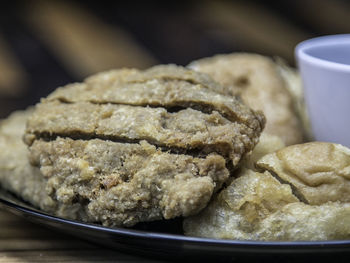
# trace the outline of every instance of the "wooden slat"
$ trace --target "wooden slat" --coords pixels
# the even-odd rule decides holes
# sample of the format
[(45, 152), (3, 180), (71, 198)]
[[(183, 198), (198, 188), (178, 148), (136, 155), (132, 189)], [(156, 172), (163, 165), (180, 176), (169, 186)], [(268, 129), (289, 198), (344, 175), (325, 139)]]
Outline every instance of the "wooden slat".
[[(95, 245), (73, 237), (53, 231), (32, 223), (23, 218), (12, 214), (6, 211), (0, 210), (0, 226), (0, 263), (25, 262), (156, 262), (156, 261), (131, 255), (127, 255), (114, 250), (102, 249)], [(7, 222), (4, 218), (8, 219)]]
[[(0, 221), (0, 224), (5, 225), (6, 225), (8, 229), (12, 228), (15, 229), (20, 227), (23, 228), (23, 227), (32, 228), (34, 227), (34, 229), (36, 225), (20, 217), (16, 217), (18, 216), (14, 217), (8, 217), (8, 219), (7, 221), (3, 220)], [(0, 230), (0, 234), (2, 232), (1, 228)]]
[(25, 223), (26, 224), (31, 225), (33, 224), (28, 221), (23, 219), (23, 217), (14, 214), (6, 210), (2, 210), (0, 207), (0, 224), (5, 224), (9, 226), (14, 226), (16, 225)]
[(239, 47), (246, 51), (253, 51), (259, 53), (275, 55), (281, 56), (290, 62), (294, 62), (294, 48), (297, 43), (312, 36), (300, 29), (294, 26), (277, 14), (267, 9), (261, 4), (243, 1), (205, 1), (198, 4), (194, 10), (193, 18), (199, 19), (200, 23), (215, 31), (220, 32), (217, 36), (223, 41), (234, 47)]
[(42, 250), (71, 250), (82, 249), (95, 248), (95, 246), (85, 242), (74, 239), (63, 240), (59, 239), (55, 240), (53, 235), (51, 232), (51, 240), (44, 239), (39, 236), (35, 239), (31, 238), (26, 239), (22, 238), (12, 238), (0, 239), (0, 253), (6, 251), (21, 251)]
[[(67, 241), (71, 240), (71, 237), (63, 233), (59, 233), (52, 230), (31, 222), (19, 216), (14, 215), (6, 211), (0, 211), (0, 243), (2, 243), (9, 241), (12, 245), (15, 240), (19, 241), (22, 240), (28, 243), (28, 247), (32, 245), (31, 240), (35, 240), (49, 242), (54, 242), (58, 240), (63, 243)], [(0, 252), (2, 248), (0, 244)]]
[(79, 77), (84, 77), (97, 72), (114, 68), (129, 67), (144, 68), (155, 64), (156, 60), (125, 31), (120, 28), (106, 24), (80, 6), (68, 1), (31, 1), (27, 6), (24, 18), (29, 24), (38, 37), (49, 47), (60, 61), (72, 72)]
[(60, 250), (55, 251), (30, 251), (10, 252), (0, 253), (0, 263), (35, 262), (76, 262), (113, 262), (117, 263), (132, 262), (162, 262), (158, 261), (124, 254), (114, 251), (108, 250), (80, 250), (72, 251)]
[(25, 71), (16, 58), (12, 52), (8, 45), (4, 40), (2, 36), (0, 36), (0, 95), (11, 96), (16, 96), (21, 94), (24, 90), (26, 82), (27, 77)]
[(11, 213), (5, 210), (2, 210), (0, 207), (0, 224), (6, 224), (8, 223), (22, 221), (22, 218)]
[(6, 216), (6, 215), (0, 220), (0, 224), (6, 225), (8, 227), (13, 227), (15, 228), (19, 226), (24, 227), (32, 227), (33, 224), (28, 221), (24, 220), (23, 219), (23, 218), (16, 216)]
[(0, 220), (2, 220), (4, 218), (10, 218), (14, 217), (13, 214), (12, 214), (5, 210), (2, 210), (0, 207)]
[(5, 230), (1, 230), (0, 235), (0, 240), (13, 239), (11, 238), (18, 239), (30, 239), (35, 238), (47, 240), (51, 240), (54, 235), (55, 239), (59, 239), (66, 240), (67, 236), (62, 234), (51, 231), (50, 231), (45, 228), (33, 227), (32, 225), (31, 229), (26, 228), (22, 228), (19, 226), (15, 228), (7, 227), (8, 226), (6, 226), (1, 227)]
[[(37, 224), (31, 222), (19, 216), (14, 215), (8, 212), (0, 210), (0, 242), (6, 240), (14, 240), (12, 239), (20, 240), (20, 239), (24, 240), (28, 240), (28, 244), (32, 239), (44, 240), (50, 242), (53, 240), (61, 240), (63, 242), (72, 238), (62, 233), (55, 232), (50, 229), (41, 226)], [(1, 252), (1, 245), (0, 250)]]

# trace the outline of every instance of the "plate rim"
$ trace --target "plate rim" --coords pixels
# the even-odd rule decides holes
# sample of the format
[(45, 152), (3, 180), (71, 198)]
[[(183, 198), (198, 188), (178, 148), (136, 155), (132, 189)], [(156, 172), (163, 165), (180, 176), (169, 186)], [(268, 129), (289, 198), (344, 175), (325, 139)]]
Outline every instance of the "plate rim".
[(23, 206), (12, 202), (1, 197), (0, 198), (0, 205), (7, 207), (10, 212), (13, 210), (23, 213), (26, 215), (33, 216), (39, 219), (49, 220), (56, 223), (67, 224), (71, 226), (76, 226), (80, 228), (97, 231), (101, 231), (110, 234), (116, 234), (133, 238), (154, 239), (161, 241), (184, 242), (191, 244), (198, 244), (215, 245), (230, 246), (252, 248), (270, 249), (277, 248), (283, 249), (284, 248), (306, 249), (325, 248), (332, 248), (348, 246), (350, 247), (350, 240), (340, 240), (318, 241), (266, 241), (244, 240), (222, 239), (218, 239), (197, 237), (166, 233), (157, 232), (133, 229), (117, 227), (108, 227), (101, 225), (58, 217), (33, 208)]

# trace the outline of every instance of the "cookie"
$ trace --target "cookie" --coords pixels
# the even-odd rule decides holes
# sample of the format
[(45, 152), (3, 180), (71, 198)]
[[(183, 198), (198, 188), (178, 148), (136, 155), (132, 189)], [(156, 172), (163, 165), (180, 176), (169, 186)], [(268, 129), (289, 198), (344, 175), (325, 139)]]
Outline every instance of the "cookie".
[(26, 201), (36, 204), (37, 207), (45, 211), (53, 213), (57, 208), (56, 203), (52, 199), (45, 191), (46, 181), (42, 176), (40, 170), (36, 167), (31, 166), (27, 157), (29, 153), (27, 146), (23, 143), (22, 138), (25, 128), (26, 121), (32, 112), (32, 108), (25, 111), (17, 111), (13, 113), (6, 119), (0, 122), (0, 146), (2, 150), (0, 158), (0, 183), (1, 187), (16, 194)]
[(76, 218), (89, 222), (98, 222), (108, 226), (131, 226), (139, 222), (173, 218), (195, 214), (206, 206), (214, 192), (218, 190), (246, 153), (250, 152), (257, 143), (265, 122), (263, 114), (252, 110), (236, 99), (222, 95), (222, 87), (207, 76), (181, 67), (168, 65), (154, 67), (144, 71), (133, 69), (122, 69), (98, 74), (89, 78), (82, 83), (72, 84), (58, 89), (38, 104), (28, 121), (24, 139), (29, 147), (29, 157), (32, 164), (39, 169), (47, 181), (47, 190), (51, 198), (61, 206), (76, 207)]

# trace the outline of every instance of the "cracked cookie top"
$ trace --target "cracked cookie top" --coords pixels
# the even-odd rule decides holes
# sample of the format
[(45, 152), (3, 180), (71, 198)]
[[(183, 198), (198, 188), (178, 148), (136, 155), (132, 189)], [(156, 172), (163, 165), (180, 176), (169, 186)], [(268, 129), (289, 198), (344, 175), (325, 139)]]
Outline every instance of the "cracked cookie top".
[(28, 122), (25, 138), (25, 142), (29, 145), (36, 139), (61, 136), (75, 138), (98, 138), (116, 141), (136, 142), (141, 140), (145, 140), (154, 145), (171, 150), (175, 149), (180, 152), (197, 152), (200, 156), (215, 152), (232, 161), (235, 167), (243, 155), (253, 149), (257, 142), (265, 122), (263, 114), (252, 110), (236, 99), (220, 94), (220, 86), (205, 75), (194, 72), (185, 68), (172, 65), (166, 66), (157, 66), (145, 71), (122, 69), (98, 74), (89, 78), (83, 83), (72, 84), (58, 89), (37, 105), (34, 113)]
[[(99, 222), (107, 226), (131, 226), (139, 222), (187, 216), (197, 213), (207, 205), (213, 193), (219, 189), (244, 155), (252, 150), (257, 143), (265, 122), (263, 114), (252, 110), (235, 98), (222, 95), (222, 87), (207, 76), (181, 67), (168, 65), (154, 67), (144, 71), (133, 69), (122, 69), (98, 74), (87, 79), (82, 83), (71, 84), (58, 89), (38, 104), (28, 121), (24, 139), (30, 150), (30, 162), (38, 167), (47, 181), (46, 191), (58, 203), (58, 207), (76, 207), (75, 218), (90, 222)], [(58, 210), (58, 215), (65, 217), (65, 210)]]

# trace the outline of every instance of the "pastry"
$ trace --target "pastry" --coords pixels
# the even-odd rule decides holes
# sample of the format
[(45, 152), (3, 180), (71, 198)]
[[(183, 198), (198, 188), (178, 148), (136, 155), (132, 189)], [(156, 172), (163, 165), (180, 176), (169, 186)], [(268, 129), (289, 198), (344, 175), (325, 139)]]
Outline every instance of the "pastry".
[(348, 198), (350, 189), (349, 181), (350, 175), (350, 150), (340, 145), (328, 143), (314, 142), (310, 143), (290, 146), (266, 155), (256, 163), (260, 171), (255, 171), (251, 169), (241, 169), (239, 176), (225, 189), (220, 192), (208, 206), (197, 215), (184, 219), (185, 235), (215, 238), (250, 240), (279, 241), (300, 241), (346, 239), (350, 239), (350, 203)]
[[(265, 120), (263, 114), (252, 110), (234, 98), (228, 97), (221, 94), (223, 88), (207, 76), (181, 67), (169, 65), (154, 67), (144, 71), (133, 69), (115, 70), (95, 75), (80, 83), (72, 84), (58, 89), (37, 104), (33, 113), (28, 120), (24, 140), (29, 148), (29, 159), (32, 165), (39, 168), (47, 183), (45, 188), (50, 197), (56, 202), (58, 207), (76, 207), (75, 215), (68, 215), (79, 220), (102, 223), (107, 226), (131, 226), (139, 222), (187, 216), (197, 213), (207, 205), (213, 193), (219, 189), (243, 157), (254, 148), (264, 126)], [(66, 217), (65, 213), (60, 213), (61, 217)]]

